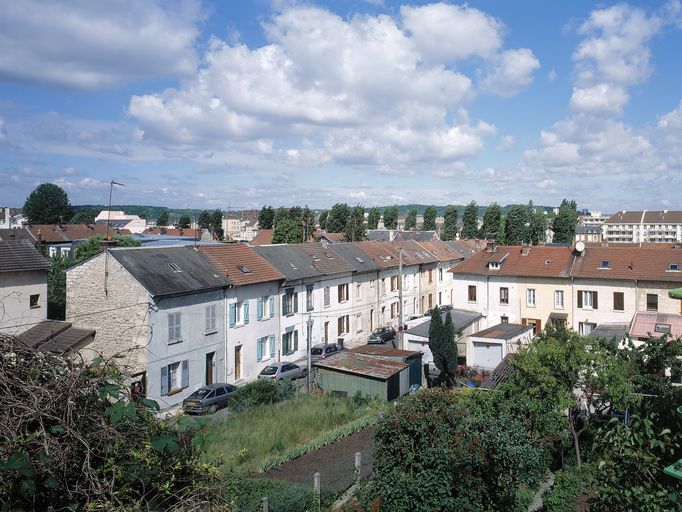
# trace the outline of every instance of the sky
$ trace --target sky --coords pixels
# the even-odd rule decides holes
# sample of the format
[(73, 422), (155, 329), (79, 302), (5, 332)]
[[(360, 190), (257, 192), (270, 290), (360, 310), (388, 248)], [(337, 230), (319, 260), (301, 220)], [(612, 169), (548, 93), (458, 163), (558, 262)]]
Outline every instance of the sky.
[(605, 212), (639, 209), (682, 209), (682, 7), (679, 0), (631, 3), (529, 0), (421, 3), (385, 0), (289, 1), (112, 0), (107, 2), (47, 0), (0, 0), (0, 206), (20, 207), (32, 189), (47, 181), (65, 188), (73, 204), (106, 204), (111, 179), (125, 184), (114, 191), (113, 203), (159, 205), (177, 208), (258, 208), (266, 204), (326, 208), (337, 202), (366, 205), (406, 204), (527, 203), (558, 205), (563, 198), (575, 199), (579, 207)]

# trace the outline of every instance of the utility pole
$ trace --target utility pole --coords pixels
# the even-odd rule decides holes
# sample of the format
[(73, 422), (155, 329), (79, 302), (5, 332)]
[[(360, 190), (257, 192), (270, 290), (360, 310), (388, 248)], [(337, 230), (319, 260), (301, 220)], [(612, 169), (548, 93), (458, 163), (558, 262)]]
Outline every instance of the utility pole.
[(108, 288), (107, 284), (108, 274), (108, 259), (110, 239), (109, 231), (110, 223), (111, 209), (112, 197), (113, 185), (125, 186), (121, 183), (111, 180), (110, 185), (110, 189), (108, 209), (107, 219), (106, 234), (106, 239), (104, 243), (104, 249), (105, 253), (104, 260), (104, 286), (105, 296), (108, 296)]
[(402, 247), (399, 250), (399, 277), (398, 281), (399, 291), (399, 305), (398, 312), (399, 316), (398, 320), (399, 322), (399, 329), (398, 333), (399, 339), (399, 347), (404, 350), (403, 341), (403, 252)]
[(311, 339), (313, 322), (312, 317), (312, 313), (308, 313), (308, 319), (306, 323), (307, 327), (307, 367), (306, 384), (306, 388), (307, 393), (310, 393), (311, 385)]

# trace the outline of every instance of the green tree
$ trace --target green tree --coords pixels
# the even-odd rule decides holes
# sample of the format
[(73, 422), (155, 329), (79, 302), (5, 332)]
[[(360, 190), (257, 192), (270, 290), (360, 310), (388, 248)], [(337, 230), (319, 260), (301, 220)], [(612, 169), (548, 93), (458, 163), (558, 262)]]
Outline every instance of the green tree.
[(198, 226), (203, 229), (207, 229), (211, 228), (212, 224), (212, 218), (211, 213), (207, 210), (203, 210), (198, 217), (197, 222)]
[(169, 214), (168, 210), (164, 210), (159, 214), (157, 218), (156, 225), (159, 227), (163, 227), (168, 226), (169, 222)]
[(68, 222), (68, 224), (95, 224), (95, 215), (91, 213), (85, 212), (77, 212)]
[(471, 239), (478, 237), (478, 206), (475, 201), (471, 201), (466, 207), (464, 211), (462, 221), (463, 221), (462, 238)]
[(318, 221), (320, 228), (321, 229), (325, 230), (329, 212), (325, 210), (320, 213)]
[(536, 210), (532, 215), (530, 221), (530, 239), (532, 244), (535, 245), (545, 242), (546, 238), (547, 220), (546, 216), (542, 210)]
[(577, 211), (577, 206), (575, 201), (570, 201), (563, 199), (558, 212), (554, 220), (552, 228), (554, 232), (554, 236), (553, 241), (557, 243), (572, 243), (574, 239), (578, 216)]
[(272, 242), (274, 244), (299, 243), (303, 242), (302, 224), (293, 219), (285, 218), (275, 225)]
[(179, 217), (176, 227), (182, 229), (186, 229), (190, 228), (191, 224), (191, 220), (189, 215), (185, 214)]
[(209, 227), (219, 240), (222, 240), (224, 236), (224, 231), (222, 226), (223, 216), (221, 209), (214, 209), (210, 214), (210, 225)]
[(263, 206), (258, 215), (258, 221), (259, 229), (272, 229), (273, 227), (275, 212), (273, 206), (267, 205), (269, 206)]
[(329, 212), (326, 222), (325, 231), (332, 233), (337, 233), (344, 232), (351, 212), (350, 207), (345, 203), (335, 203)]
[(502, 244), (506, 244), (506, 217), (504, 216), (501, 218), (499, 236), (497, 242), (497, 243)]
[(520, 245), (528, 241), (529, 235), (528, 217), (526, 207), (522, 205), (514, 205), (509, 208), (506, 218), (505, 231), (505, 243), (508, 245)]
[(280, 222), (286, 219), (290, 218), (289, 213), (289, 209), (284, 207), (280, 207), (275, 210), (273, 221), (273, 229), (275, 229)]
[(379, 208), (373, 206), (369, 211), (367, 222), (368, 229), (377, 229), (381, 216), (381, 212)]
[(436, 224), (437, 210), (434, 205), (429, 205), (424, 211), (422, 231), (436, 231)]
[(397, 229), (397, 224), (399, 212), (399, 209), (397, 205), (386, 207), (383, 213), (383, 221), (385, 229)]
[(65, 223), (73, 217), (72, 208), (68, 196), (64, 190), (57, 185), (50, 183), (44, 183), (35, 188), (28, 197), (25, 202), (23, 208), (23, 213), (27, 218), (29, 224), (50, 224)]
[(344, 230), (344, 237), (346, 241), (355, 242), (365, 240), (367, 229), (364, 222), (364, 207), (360, 205), (356, 205), (352, 210)]
[(315, 231), (315, 215), (306, 204), (301, 213), (302, 220), (303, 226), (303, 235), (302, 240), (306, 241), (310, 240), (313, 236)]
[(502, 209), (498, 203), (494, 202), (485, 209), (482, 226), (480, 232), (480, 237), (487, 240), (492, 240), (498, 243), (501, 243), (500, 237), (501, 233), (502, 213)]
[(413, 208), (409, 210), (404, 223), (404, 229), (407, 231), (416, 229), (417, 209)]
[(444, 217), (444, 222), (442, 231), (441, 235), (441, 239), (445, 241), (453, 240), (456, 238), (457, 232), (458, 209), (454, 205), (450, 205), (445, 208)]

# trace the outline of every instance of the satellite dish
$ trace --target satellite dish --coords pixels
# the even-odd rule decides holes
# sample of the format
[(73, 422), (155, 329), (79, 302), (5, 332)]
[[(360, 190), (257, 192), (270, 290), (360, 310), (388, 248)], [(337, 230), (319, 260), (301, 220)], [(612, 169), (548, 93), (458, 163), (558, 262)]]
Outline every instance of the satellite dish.
[(581, 253), (585, 250), (585, 246), (584, 242), (580, 241), (576, 243), (575, 248), (577, 252)]

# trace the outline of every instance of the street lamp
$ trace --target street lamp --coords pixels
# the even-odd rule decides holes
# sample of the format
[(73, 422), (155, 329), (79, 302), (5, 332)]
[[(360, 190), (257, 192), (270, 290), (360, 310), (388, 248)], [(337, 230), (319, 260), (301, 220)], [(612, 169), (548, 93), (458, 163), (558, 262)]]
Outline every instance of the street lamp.
[(309, 312), (307, 323), (306, 321), (307, 327), (307, 376), (306, 384), (307, 392), (310, 393), (311, 383), (311, 336), (313, 323), (312, 316)]

